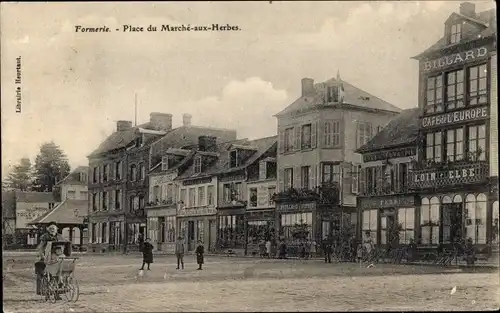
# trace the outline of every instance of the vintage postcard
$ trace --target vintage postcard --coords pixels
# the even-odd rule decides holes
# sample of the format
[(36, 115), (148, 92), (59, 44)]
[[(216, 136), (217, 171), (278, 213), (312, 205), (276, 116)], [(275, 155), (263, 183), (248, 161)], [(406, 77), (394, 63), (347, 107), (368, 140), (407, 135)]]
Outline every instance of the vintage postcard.
[(499, 310), (499, 252), (497, 34), (496, 4), (492, 1), (219, 1), (119, 2), (1, 2), (1, 120), (3, 303), (5, 312), (83, 312), (254, 311), (380, 311)]

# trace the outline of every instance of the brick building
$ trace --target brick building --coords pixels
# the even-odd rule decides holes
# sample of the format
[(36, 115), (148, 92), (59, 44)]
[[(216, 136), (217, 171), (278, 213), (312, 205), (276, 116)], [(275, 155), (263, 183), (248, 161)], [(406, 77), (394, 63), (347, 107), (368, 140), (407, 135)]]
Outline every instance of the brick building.
[(498, 250), (498, 146), (496, 14), (494, 9), (483, 12), (476, 12), (474, 3), (461, 3), (459, 12), (453, 12), (444, 23), (443, 36), (440, 40), (415, 58), (419, 63), (419, 106), (421, 110), (420, 129), (420, 136), (417, 166), (412, 170), (409, 188), (420, 195), (422, 204), (417, 214), (418, 225), (416, 232), (420, 245), (434, 247), (439, 244), (451, 245), (462, 240), (471, 239), (479, 250), (488, 251), (492, 242)]
[(400, 113), (400, 109), (344, 81), (338, 77), (315, 85), (311, 78), (302, 79), (302, 96), (276, 115), (278, 122), (278, 193), (276, 199), (276, 208), (277, 212), (276, 225), (281, 235), (293, 246), (294, 229), (299, 224), (307, 229), (309, 238), (319, 240), (327, 235), (337, 233), (342, 225), (348, 226), (357, 224), (356, 196), (358, 191), (357, 170), (361, 162), (361, 156), (354, 151), (365, 144), (384, 126)]

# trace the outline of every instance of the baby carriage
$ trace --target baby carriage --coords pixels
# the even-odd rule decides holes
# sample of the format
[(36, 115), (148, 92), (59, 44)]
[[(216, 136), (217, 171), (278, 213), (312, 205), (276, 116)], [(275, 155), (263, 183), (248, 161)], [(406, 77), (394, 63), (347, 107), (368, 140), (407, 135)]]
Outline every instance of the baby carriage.
[(45, 301), (50, 301), (54, 303), (58, 300), (62, 299), (61, 295), (69, 302), (76, 302), (79, 297), (79, 287), (77, 279), (74, 277), (75, 263), (78, 258), (74, 257), (71, 257), (71, 242), (53, 242), (48, 242), (46, 247), (44, 260), (36, 263), (35, 268), (40, 277), (39, 293)]

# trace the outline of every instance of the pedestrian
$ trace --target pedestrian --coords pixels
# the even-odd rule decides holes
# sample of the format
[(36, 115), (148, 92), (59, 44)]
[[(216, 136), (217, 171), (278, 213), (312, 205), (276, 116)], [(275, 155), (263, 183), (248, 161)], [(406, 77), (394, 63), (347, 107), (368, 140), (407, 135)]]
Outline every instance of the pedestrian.
[(279, 259), (286, 259), (286, 252), (287, 248), (285, 243), (283, 239), (281, 239), (279, 246)]
[(183, 270), (184, 269), (184, 265), (183, 258), (185, 250), (184, 247), (184, 243), (182, 237), (179, 236), (177, 239), (175, 246), (175, 252), (177, 259), (177, 268), (175, 269), (179, 269), (181, 265)]
[(204, 264), (204, 246), (201, 240), (199, 240), (198, 243), (198, 245), (195, 251), (197, 260), (198, 267), (199, 266), (197, 270), (202, 270), (202, 264)]
[(332, 243), (329, 237), (325, 237), (323, 240), (323, 247), (325, 263), (332, 263), (331, 261), (332, 247)]
[(268, 258), (271, 258), (271, 241), (269, 240), (267, 240), (266, 245), (266, 254)]
[(357, 247), (357, 254), (356, 252), (357, 258), (357, 262), (359, 263), (360, 269), (362, 266), (363, 256), (364, 252), (363, 250), (363, 246), (361, 242), (358, 242)]
[(365, 234), (365, 238), (363, 242), (363, 246), (368, 258), (370, 258), (372, 253), (373, 247), (373, 242), (370, 231), (366, 231)]
[(265, 258), (264, 257), (266, 253), (266, 242), (263, 240), (262, 239), (259, 243), (259, 254), (261, 258)]
[(316, 256), (317, 244), (315, 240), (314, 239), (311, 243), (310, 254), (310, 258), (316, 258)]
[(311, 252), (311, 241), (308, 239), (305, 244), (305, 259), (309, 259)]
[(147, 264), (147, 270), (150, 270), (150, 264), (153, 263), (153, 246), (151, 243), (151, 239), (149, 238), (147, 238), (143, 244), (142, 252), (143, 254), (143, 261), (142, 266), (140, 269), (140, 270), (144, 270), (144, 265)]

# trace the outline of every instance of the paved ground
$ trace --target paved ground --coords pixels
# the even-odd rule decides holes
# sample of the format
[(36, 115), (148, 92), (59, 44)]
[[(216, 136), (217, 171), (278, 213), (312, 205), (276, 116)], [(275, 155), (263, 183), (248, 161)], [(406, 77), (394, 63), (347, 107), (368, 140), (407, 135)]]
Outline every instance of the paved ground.
[[(186, 270), (182, 271), (175, 270), (175, 260), (171, 257), (157, 257), (150, 271), (142, 278), (137, 276), (139, 256), (84, 256), (79, 260), (76, 275), (80, 282), (81, 299), (75, 304), (63, 303), (51, 304), (43, 302), (34, 293), (34, 277), (31, 256), (4, 256), (4, 312), (113, 312), (192, 311), (367, 311), (444, 310), (491, 310), (499, 307), (499, 280), (498, 273), (477, 272), (467, 273), (459, 269), (415, 266), (382, 265), (369, 268), (347, 263), (335, 264), (325, 264), (319, 261), (273, 260), (262, 260), (216, 257), (207, 257), (204, 271), (197, 271), (193, 256), (187, 256)], [(451, 295), (451, 289), (456, 286), (456, 292)]]

